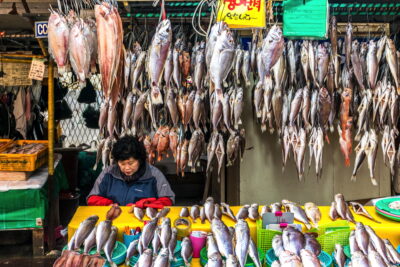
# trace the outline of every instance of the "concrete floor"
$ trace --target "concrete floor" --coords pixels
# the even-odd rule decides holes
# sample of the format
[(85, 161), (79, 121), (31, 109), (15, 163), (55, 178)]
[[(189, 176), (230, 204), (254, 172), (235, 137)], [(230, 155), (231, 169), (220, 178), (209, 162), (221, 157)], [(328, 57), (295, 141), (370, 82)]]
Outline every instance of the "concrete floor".
[(22, 258), (1, 259), (0, 260), (0, 267), (3, 266), (15, 266), (34, 267), (51, 267), (56, 259), (55, 257), (32, 258), (24, 257)]
[[(51, 267), (58, 256), (61, 253), (57, 251), (55, 254), (39, 257), (32, 258), (32, 242), (31, 235), (30, 231), (4, 231), (0, 240), (0, 266), (8, 266), (12, 267), (16, 266), (31, 267)], [(57, 243), (57, 250), (62, 251), (60, 250), (64, 245), (65, 241), (60, 238)]]

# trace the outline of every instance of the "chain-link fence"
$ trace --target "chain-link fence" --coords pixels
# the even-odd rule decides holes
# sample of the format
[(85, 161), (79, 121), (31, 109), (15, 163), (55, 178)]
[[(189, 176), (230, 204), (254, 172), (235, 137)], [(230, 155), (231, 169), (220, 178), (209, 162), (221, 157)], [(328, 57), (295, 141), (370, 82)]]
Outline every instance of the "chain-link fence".
[(64, 140), (63, 141), (63, 147), (70, 147), (71, 145), (78, 146), (82, 144), (87, 144), (93, 149), (95, 149), (99, 139), (99, 129), (92, 129), (87, 127), (83, 115), (84, 111), (90, 106), (94, 108), (95, 110), (99, 110), (100, 106), (102, 102), (102, 94), (100, 90), (96, 90), (96, 103), (87, 104), (79, 103), (77, 100), (82, 90), (83, 89), (70, 89), (64, 99), (68, 104), (72, 112), (72, 118), (70, 119), (62, 120), (60, 123)]

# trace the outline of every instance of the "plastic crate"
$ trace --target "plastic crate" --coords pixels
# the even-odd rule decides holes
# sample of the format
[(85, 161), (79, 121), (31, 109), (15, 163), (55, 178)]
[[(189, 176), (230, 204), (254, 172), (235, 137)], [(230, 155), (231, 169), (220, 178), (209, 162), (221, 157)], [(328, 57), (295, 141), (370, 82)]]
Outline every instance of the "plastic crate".
[[(327, 253), (323, 251), (321, 251), (320, 256), (319, 254), (318, 258), (322, 264), (323, 267), (330, 267), (332, 264), (332, 257)], [(272, 262), (273, 262), (278, 259), (275, 254), (273, 249), (272, 248), (268, 250), (265, 257), (266, 257), (266, 264), (267, 266), (271, 266)]]
[(262, 228), (262, 220), (257, 220), (257, 247), (264, 253), (265, 253), (270, 249), (272, 248), (272, 240), (276, 234), (282, 234), (282, 232), (273, 230), (265, 229)]
[(4, 150), (13, 142), (12, 139), (0, 139), (0, 152)]
[(35, 143), (40, 144), (45, 144), (44, 148), (38, 152), (34, 154), (0, 154), (0, 171), (11, 171), (26, 172), (30, 172), (34, 171), (42, 166), (46, 163), (48, 159), (47, 154), (48, 156), (48, 141), (24, 140), (19, 140), (11, 143), (11, 144), (15, 144), (19, 145)]

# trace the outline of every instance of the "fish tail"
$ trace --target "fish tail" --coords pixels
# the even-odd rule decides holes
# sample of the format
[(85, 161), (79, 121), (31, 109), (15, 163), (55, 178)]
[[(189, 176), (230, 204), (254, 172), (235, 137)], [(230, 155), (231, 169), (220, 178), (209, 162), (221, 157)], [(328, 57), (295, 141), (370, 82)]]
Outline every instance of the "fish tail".
[(97, 163), (93, 166), (92, 170), (93, 168), (93, 171), (97, 170)]
[(374, 186), (378, 186), (378, 184), (377, 180), (373, 177), (371, 177), (371, 181)]
[(356, 181), (356, 175), (352, 175), (351, 177), (351, 181), (354, 182)]
[(273, 134), (274, 132), (274, 128), (270, 128), (269, 130), (270, 134)]
[(350, 162), (350, 158), (346, 158), (345, 161), (345, 166), (348, 167), (351, 165)]
[(261, 131), (264, 132), (266, 131), (266, 124), (263, 123), (261, 126)]
[(307, 223), (308, 224), (305, 224), (306, 227), (309, 231), (312, 227), (311, 224)]
[(117, 264), (112, 261), (110, 261), (110, 266), (113, 267), (117, 267)]
[(328, 144), (330, 144), (330, 140), (328, 136), (329, 135), (325, 135), (325, 139)]

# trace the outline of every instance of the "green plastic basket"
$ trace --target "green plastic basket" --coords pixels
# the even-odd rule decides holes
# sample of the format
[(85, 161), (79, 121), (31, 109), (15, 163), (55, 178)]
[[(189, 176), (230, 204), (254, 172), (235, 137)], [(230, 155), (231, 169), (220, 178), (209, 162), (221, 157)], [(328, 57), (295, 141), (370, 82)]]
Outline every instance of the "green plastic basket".
[(282, 234), (282, 232), (273, 230), (265, 229), (262, 228), (262, 220), (257, 220), (257, 245), (258, 249), (265, 253), (270, 249), (272, 248), (272, 240), (276, 234)]
[(335, 244), (339, 244), (346, 247), (349, 243), (349, 238), (351, 231), (350, 225), (347, 221), (341, 220), (325, 224), (320, 226), (317, 231), (318, 234), (317, 241), (321, 244), (322, 250), (326, 252), (331, 255), (335, 248)]
[[(208, 261), (207, 250), (205, 246), (200, 252), (200, 264), (204, 267), (207, 263)], [(245, 266), (248, 267), (255, 267), (255, 265), (253, 261), (250, 256), (248, 256), (246, 262)], [(259, 249), (258, 250), (258, 251), (261, 263), (263, 265), (265, 257), (264, 255), (265, 253)], [(225, 261), (225, 257), (221, 257), (224, 259)]]
[[(324, 267), (330, 267), (332, 264), (332, 258), (329, 254), (324, 251), (321, 251), (320, 256), (319, 254), (318, 258)], [(265, 257), (266, 259), (266, 265), (269, 266), (276, 260), (278, 260), (278, 259), (275, 254), (273, 249), (272, 248), (268, 250)]]
[(351, 230), (338, 230), (336, 231), (327, 233), (327, 234), (322, 235), (317, 238), (317, 241), (321, 244), (322, 250), (330, 254), (335, 250), (335, 244), (339, 244), (343, 246), (345, 246), (349, 244), (348, 240), (350, 235)]
[[(125, 245), (122, 243), (118, 241), (117, 241), (113, 252), (112, 257), (113, 262), (119, 265), (123, 263), (126, 257), (126, 253), (127, 249)], [(89, 251), (89, 255), (93, 255), (96, 254), (96, 248), (94, 247)], [(110, 266), (107, 261), (106, 262), (104, 265), (104, 267), (108, 267)], [(104, 252), (101, 252), (101, 256), (104, 258), (106, 258)], [(83, 249), (81, 248), (79, 251), (79, 253), (83, 253)], [(67, 249), (67, 245), (62, 249), (65, 250)]]

